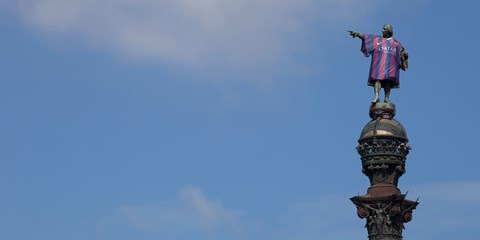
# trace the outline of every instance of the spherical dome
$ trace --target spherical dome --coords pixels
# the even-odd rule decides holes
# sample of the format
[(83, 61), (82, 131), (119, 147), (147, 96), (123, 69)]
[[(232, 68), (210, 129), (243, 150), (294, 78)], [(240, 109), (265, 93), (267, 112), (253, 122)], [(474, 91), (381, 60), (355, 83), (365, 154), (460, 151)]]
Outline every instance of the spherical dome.
[(362, 131), (360, 136), (360, 140), (372, 137), (378, 137), (382, 136), (389, 137), (394, 137), (398, 138), (407, 139), (407, 135), (405, 129), (400, 122), (395, 119), (388, 119), (379, 119), (371, 121), (365, 125)]

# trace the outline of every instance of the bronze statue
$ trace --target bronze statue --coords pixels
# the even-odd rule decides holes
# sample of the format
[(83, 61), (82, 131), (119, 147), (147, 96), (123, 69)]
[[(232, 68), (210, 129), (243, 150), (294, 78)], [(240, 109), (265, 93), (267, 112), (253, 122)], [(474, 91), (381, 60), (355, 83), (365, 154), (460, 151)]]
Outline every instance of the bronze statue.
[(353, 31), (348, 31), (350, 35), (354, 38), (356, 37), (362, 40), (361, 52), (367, 57), (372, 56), (371, 61), (368, 83), (368, 85), (374, 87), (375, 98), (372, 101), (373, 104), (379, 102), (379, 96), (380, 88), (383, 88), (385, 93), (385, 103), (390, 103), (389, 97), (391, 88), (399, 88), (399, 70), (401, 69), (405, 71), (408, 67), (408, 54), (405, 49), (398, 40), (392, 38), (393, 34), (393, 27), (389, 24), (385, 24), (382, 29), (382, 36), (377, 35), (360, 33)]

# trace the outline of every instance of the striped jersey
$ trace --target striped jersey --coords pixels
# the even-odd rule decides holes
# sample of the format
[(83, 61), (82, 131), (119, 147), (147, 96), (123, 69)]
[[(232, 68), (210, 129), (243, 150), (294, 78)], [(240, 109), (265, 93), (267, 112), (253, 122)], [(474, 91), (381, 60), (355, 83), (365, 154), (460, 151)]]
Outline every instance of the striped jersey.
[(384, 80), (388, 79), (394, 81), (394, 87), (397, 88), (399, 87), (399, 72), (400, 68), (405, 69), (401, 67), (401, 63), (400, 54), (402, 47), (399, 41), (395, 39), (391, 38), (384, 38), (381, 36), (370, 34), (364, 34), (363, 37), (361, 49), (362, 53), (367, 57), (371, 56), (371, 62), (369, 76), (369, 85), (372, 85), (375, 80)]

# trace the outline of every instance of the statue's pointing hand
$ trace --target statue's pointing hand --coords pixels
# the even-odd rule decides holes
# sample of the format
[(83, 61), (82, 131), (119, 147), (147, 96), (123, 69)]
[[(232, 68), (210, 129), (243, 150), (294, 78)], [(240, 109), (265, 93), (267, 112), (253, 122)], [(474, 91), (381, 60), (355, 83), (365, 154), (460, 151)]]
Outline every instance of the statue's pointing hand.
[(359, 33), (351, 30), (347, 30), (352, 37), (353, 38), (358, 37), (361, 35)]

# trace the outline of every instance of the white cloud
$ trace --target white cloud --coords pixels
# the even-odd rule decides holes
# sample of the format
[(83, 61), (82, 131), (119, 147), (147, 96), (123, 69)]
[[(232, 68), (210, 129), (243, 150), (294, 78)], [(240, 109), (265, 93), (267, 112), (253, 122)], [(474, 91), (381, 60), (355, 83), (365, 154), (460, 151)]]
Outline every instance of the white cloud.
[(180, 194), (181, 198), (184, 202), (188, 208), (191, 215), (196, 222), (201, 223), (203, 229), (208, 230), (214, 228), (218, 226), (225, 225), (232, 228), (238, 228), (237, 223), (238, 211), (236, 211), (224, 208), (219, 201), (213, 201), (208, 199), (200, 189), (192, 187), (187, 187), (182, 190)]
[[(193, 187), (186, 187), (180, 190), (176, 200), (156, 204), (138, 205), (128, 205), (117, 208), (111, 215), (101, 220), (98, 225), (103, 239), (114, 239), (117, 229), (134, 229), (130, 236), (135, 237), (135, 233), (147, 234), (158, 239), (248, 239), (252, 240), (269, 239), (283, 239), (310, 240), (322, 237), (332, 240), (344, 240), (362, 237), (365, 233), (362, 220), (357, 218), (354, 205), (349, 202), (348, 196), (340, 195), (329, 195), (292, 204), (280, 210), (270, 219), (260, 218), (258, 214), (253, 211), (246, 215), (243, 211), (225, 208), (220, 201), (211, 199), (205, 195), (201, 189)], [(344, 231), (345, 224), (358, 227), (349, 232)]]
[(240, 230), (239, 219), (240, 213), (235, 210), (226, 208), (218, 201), (210, 199), (203, 193), (201, 189), (193, 187), (185, 187), (180, 192), (176, 200), (159, 204), (141, 205), (128, 205), (120, 207), (114, 211), (112, 215), (102, 220), (99, 225), (103, 230), (103, 234), (108, 236), (111, 228), (115, 225), (119, 225), (133, 229), (134, 232), (144, 232), (156, 236), (176, 236), (176, 237), (195, 234), (199, 236), (212, 234), (214, 235), (220, 232), (227, 232), (230, 234), (235, 234)]
[[(129, 205), (117, 208), (114, 214), (104, 219), (99, 225), (103, 232), (103, 239), (115, 239), (114, 234), (117, 230), (119, 225), (121, 229), (130, 228), (135, 232), (148, 234), (158, 239), (249, 239), (310, 240), (322, 238), (333, 240), (359, 239), (366, 236), (365, 220), (357, 218), (355, 206), (348, 199), (354, 195), (344, 194), (328, 194), (314, 198), (299, 201), (275, 210), (277, 213), (267, 216), (254, 212), (242, 211), (224, 207), (221, 202), (205, 195), (201, 189), (193, 187), (186, 187), (180, 190), (177, 200), (147, 205)], [(477, 219), (480, 214), (478, 207), (480, 203), (480, 182), (475, 180), (470, 182), (452, 182), (418, 185), (410, 188), (409, 199), (414, 200), (420, 195), (420, 204), (414, 212), (413, 221), (405, 224), (404, 238), (421, 239), (432, 239), (447, 240), (456, 235), (459, 239), (472, 239), (479, 234), (480, 225)]]
[(237, 69), (250, 68), (263, 68), (290, 61), (295, 50), (311, 43), (306, 37), (308, 25), (318, 21), (323, 22), (325, 26), (336, 26), (366, 13), (369, 6), (350, 0), (335, 1), (331, 0), (316, 1), (310, 0), (133, 0), (6, 0), (15, 3), (20, 14), (29, 25), (47, 35), (67, 36), (83, 40), (98, 48), (105, 49), (131, 57), (160, 59), (165, 62), (200, 68), (217, 68), (232, 67)]

